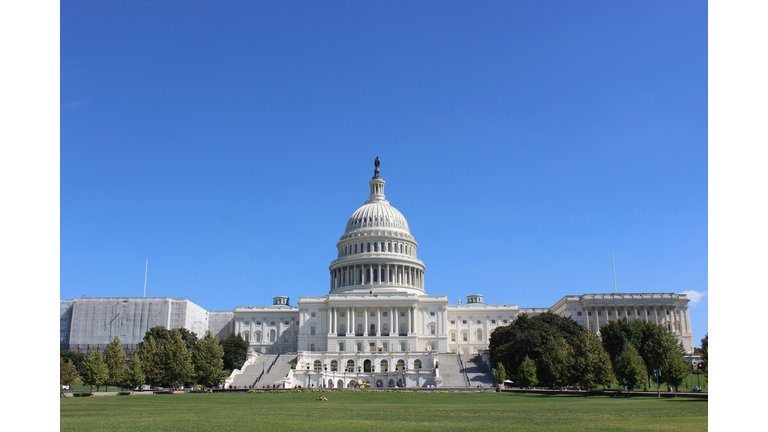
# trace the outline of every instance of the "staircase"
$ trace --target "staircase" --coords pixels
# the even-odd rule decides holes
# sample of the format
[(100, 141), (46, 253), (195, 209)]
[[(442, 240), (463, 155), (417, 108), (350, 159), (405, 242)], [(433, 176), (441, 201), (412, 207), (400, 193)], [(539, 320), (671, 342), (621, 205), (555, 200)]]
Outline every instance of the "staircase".
[(468, 387), (467, 381), (460, 365), (458, 354), (438, 354), (439, 367), (438, 368), (440, 377), (442, 378), (442, 382), (441, 387)]
[(245, 367), (241, 374), (236, 375), (231, 385), (240, 388), (245, 388), (254, 384), (261, 375), (262, 371), (266, 371), (277, 356), (278, 355), (263, 355), (258, 357), (254, 363)]
[(297, 356), (290, 356), (281, 355), (277, 356), (270, 356), (273, 361), (266, 365), (266, 370), (263, 376), (255, 383), (254, 388), (261, 388), (264, 386), (271, 386), (288, 375), (291, 369), (291, 362), (295, 363), (297, 360)]
[(479, 385), (482, 387), (494, 387), (493, 377), (487, 365), (483, 361), (482, 356), (478, 354), (472, 355), (464, 355), (460, 355), (460, 361), (464, 366), (464, 371), (470, 387), (476, 387)]

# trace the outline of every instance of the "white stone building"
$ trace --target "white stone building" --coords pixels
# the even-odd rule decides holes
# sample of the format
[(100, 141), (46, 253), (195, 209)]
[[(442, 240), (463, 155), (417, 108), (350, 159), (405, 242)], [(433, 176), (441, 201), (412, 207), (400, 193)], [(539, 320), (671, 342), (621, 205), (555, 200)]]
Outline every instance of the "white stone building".
[[(70, 344), (105, 344), (115, 335), (125, 336), (132, 345), (140, 341), (145, 331), (152, 326), (185, 327), (201, 335), (208, 329), (221, 339), (233, 332), (240, 333), (249, 343), (249, 358), (243, 371), (236, 371), (227, 382), (246, 386), (279, 383), (289, 386), (344, 386), (367, 381), (370, 385), (386, 387), (397, 385), (470, 385), (470, 377), (449, 376), (452, 368), (466, 369), (462, 362), (481, 354), (486, 361), (489, 338), (496, 327), (507, 325), (523, 312), (531, 317), (548, 311), (569, 317), (599, 334), (599, 327), (608, 321), (624, 318), (646, 320), (667, 326), (681, 341), (689, 352), (693, 351), (687, 295), (668, 293), (566, 295), (551, 307), (521, 309), (515, 304), (485, 304), (481, 294), (468, 295), (466, 304), (450, 305), (446, 295), (428, 295), (425, 288), (425, 265), (418, 257), (418, 243), (411, 233), (406, 218), (386, 200), (377, 160), (368, 200), (351, 215), (337, 244), (337, 257), (330, 263), (328, 294), (300, 297), (296, 306), (291, 305), (288, 297), (276, 296), (271, 306), (237, 306), (234, 311), (205, 311), (189, 301), (174, 299), (115, 298), (62, 301), (62, 342), (68, 333)], [(71, 315), (71, 326), (65, 329), (67, 307)], [(439, 361), (445, 364), (442, 375), (436, 367)]]

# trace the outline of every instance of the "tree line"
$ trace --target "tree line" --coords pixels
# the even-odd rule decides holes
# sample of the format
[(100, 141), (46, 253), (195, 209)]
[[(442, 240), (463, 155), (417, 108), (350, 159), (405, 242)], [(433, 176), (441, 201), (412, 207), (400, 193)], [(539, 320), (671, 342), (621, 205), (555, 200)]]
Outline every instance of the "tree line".
[(663, 382), (676, 390), (692, 370), (692, 365), (684, 359), (685, 351), (682, 345), (666, 327), (640, 320), (629, 321), (625, 318), (621, 320), (611, 321), (600, 327), (601, 339), (586, 327), (569, 318), (550, 313), (546, 313), (533, 317), (523, 314), (508, 326), (499, 327), (492, 333), (489, 346), (492, 364), (497, 364), (495, 380), (500, 383), (507, 376), (514, 379), (518, 386), (527, 387), (539, 384), (553, 387), (578, 386), (587, 389), (610, 385), (614, 380), (621, 386), (631, 390), (643, 387), (647, 381), (650, 388), (652, 377), (659, 375), (659, 384)]
[(233, 334), (220, 343), (209, 330), (202, 339), (185, 328), (167, 329), (159, 325), (148, 330), (128, 360), (117, 337), (107, 345), (103, 354), (95, 349), (90, 350), (87, 356), (79, 352), (65, 351), (60, 354), (60, 382), (64, 385), (75, 385), (80, 378), (85, 385), (96, 386), (98, 392), (101, 386), (117, 386), (133, 388), (145, 384), (157, 387), (178, 387), (198, 384), (208, 387), (212, 387), (220, 383), (233, 369), (242, 367), (246, 358), (248, 343), (238, 334)]

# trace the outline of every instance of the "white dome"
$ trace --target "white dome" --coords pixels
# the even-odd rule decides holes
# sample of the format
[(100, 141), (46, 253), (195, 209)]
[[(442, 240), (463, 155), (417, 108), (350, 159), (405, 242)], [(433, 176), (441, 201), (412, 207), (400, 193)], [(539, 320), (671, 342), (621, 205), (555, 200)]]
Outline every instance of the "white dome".
[(349, 219), (346, 227), (345, 234), (357, 229), (364, 228), (385, 228), (402, 230), (409, 234), (410, 233), (407, 221), (400, 211), (388, 204), (382, 201), (367, 203), (355, 211)]

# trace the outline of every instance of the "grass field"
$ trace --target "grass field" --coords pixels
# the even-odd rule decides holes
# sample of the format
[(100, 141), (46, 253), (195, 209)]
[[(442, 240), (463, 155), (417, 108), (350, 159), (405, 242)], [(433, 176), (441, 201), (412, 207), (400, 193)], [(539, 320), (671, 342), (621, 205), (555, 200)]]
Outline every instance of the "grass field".
[[(303, 393), (223, 394), (194, 394), (64, 398), (60, 399), (60, 431), (132, 431), (141, 430), (166, 431), (310, 430), (314, 431), (379, 430), (387, 431), (420, 430), (611, 431), (644, 430), (707, 431), (708, 405), (707, 400), (680, 398), (622, 398), (495, 393), (456, 394), (438, 393), (309, 392)], [(327, 402), (315, 401), (320, 393), (328, 398)]]

